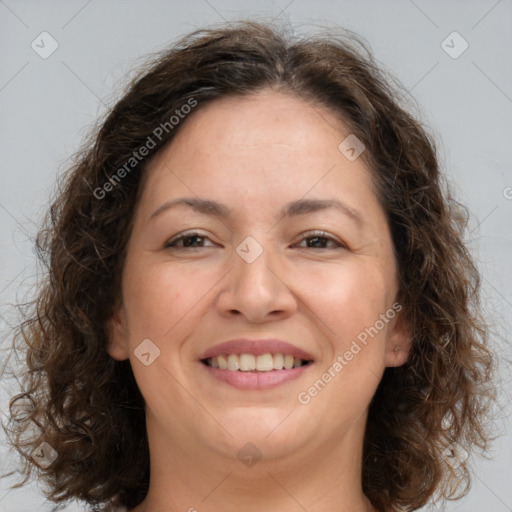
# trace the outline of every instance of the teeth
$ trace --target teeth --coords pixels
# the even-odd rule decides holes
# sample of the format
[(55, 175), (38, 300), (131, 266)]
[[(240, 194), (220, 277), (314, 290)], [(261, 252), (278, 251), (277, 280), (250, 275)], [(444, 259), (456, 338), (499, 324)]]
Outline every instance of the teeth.
[(235, 354), (221, 355), (210, 358), (206, 361), (209, 366), (223, 370), (242, 371), (259, 371), (263, 372), (275, 370), (288, 369), (296, 368), (306, 364), (304, 360), (296, 358), (292, 355), (279, 353), (275, 354), (267, 353), (259, 355), (245, 354)]
[(284, 367), (284, 358), (283, 354), (278, 353), (273, 356), (273, 365), (274, 369), (283, 369)]
[[(240, 366), (240, 370), (245, 371), (251, 371), (256, 370), (256, 359), (254, 355), (250, 354), (241, 354), (239, 357)], [(216, 358), (211, 358), (214, 359)]]
[(238, 355), (234, 354), (229, 354), (228, 359), (227, 366), (229, 370), (233, 370), (235, 371), (240, 369), (239, 360), (239, 359)]
[(259, 371), (270, 371), (274, 369), (273, 366), (273, 358), (271, 354), (267, 353), (267, 354), (258, 355), (256, 359), (256, 369)]

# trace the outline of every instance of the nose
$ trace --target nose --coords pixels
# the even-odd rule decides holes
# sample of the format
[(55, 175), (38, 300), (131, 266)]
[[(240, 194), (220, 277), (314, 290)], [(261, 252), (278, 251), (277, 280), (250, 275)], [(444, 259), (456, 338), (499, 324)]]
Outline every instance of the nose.
[(269, 250), (263, 249), (262, 253), (252, 262), (248, 262), (235, 251), (232, 256), (232, 270), (227, 274), (217, 298), (217, 306), (219, 313), (223, 316), (230, 317), (242, 315), (248, 322), (259, 323), (286, 318), (294, 313), (297, 308), (297, 302), (291, 288), (289, 271), (284, 275), (284, 265), (279, 264), (279, 255), (271, 254)]

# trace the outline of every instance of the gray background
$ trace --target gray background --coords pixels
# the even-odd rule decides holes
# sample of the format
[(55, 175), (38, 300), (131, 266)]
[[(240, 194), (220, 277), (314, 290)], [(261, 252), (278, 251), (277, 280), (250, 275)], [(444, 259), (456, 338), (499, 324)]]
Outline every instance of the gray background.
[[(218, 0), (189, 0), (185, 2), (143, 1), (44, 1), (0, 0), (0, 151), (0, 256), (1, 330), (4, 335), (12, 314), (5, 304), (25, 299), (36, 272), (32, 241), (57, 175), (65, 168), (67, 159), (77, 150), (88, 128), (117, 96), (129, 72), (142, 62), (147, 53), (157, 51), (187, 32), (216, 22), (244, 17), (270, 20), (275, 17), (298, 26), (300, 31), (319, 25), (339, 25), (361, 34), (368, 40), (378, 60), (398, 77), (423, 109), (425, 122), (432, 128), (440, 142), (440, 158), (460, 200), (468, 205), (472, 216), (468, 240), (482, 271), (485, 304), (495, 321), (497, 334), (492, 341), (500, 357), (501, 393), (502, 405), (495, 423), (501, 436), (495, 444), (488, 460), (474, 459), (474, 485), (467, 499), (446, 505), (448, 511), (512, 512), (512, 435), (510, 381), (511, 347), (504, 341), (511, 327), (512, 239), (510, 228), (512, 217), (512, 1), (451, 1), (399, 0), (395, 1), (265, 0), (259, 2)], [(0, 480), (0, 510), (10, 512), (51, 510), (35, 485), (18, 490), (8, 489), (9, 478)], [(30, 45), (45, 30), (59, 43), (57, 51), (44, 60)], [(467, 50), (455, 59), (440, 44), (455, 30), (470, 44)], [(15, 468), (12, 456), (8, 455), (1, 435), (0, 472)], [(0, 393), (1, 417), (5, 418), (10, 383), (3, 381)], [(452, 53), (462, 49), (462, 40), (448, 38)], [(80, 507), (71, 505), (67, 510), (78, 511)]]

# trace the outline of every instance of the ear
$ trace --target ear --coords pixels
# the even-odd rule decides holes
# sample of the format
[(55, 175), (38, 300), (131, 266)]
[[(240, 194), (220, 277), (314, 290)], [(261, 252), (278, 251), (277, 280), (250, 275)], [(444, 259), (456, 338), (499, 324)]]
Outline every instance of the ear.
[(129, 358), (129, 341), (127, 325), (124, 309), (120, 305), (116, 310), (113, 316), (108, 320), (107, 325), (108, 338), (107, 351), (111, 357), (117, 360), (122, 361)]
[(399, 314), (393, 320), (393, 322), (390, 326), (386, 342), (385, 363), (387, 367), (397, 367), (403, 365), (409, 358), (412, 338), (410, 329), (404, 319), (403, 315)]

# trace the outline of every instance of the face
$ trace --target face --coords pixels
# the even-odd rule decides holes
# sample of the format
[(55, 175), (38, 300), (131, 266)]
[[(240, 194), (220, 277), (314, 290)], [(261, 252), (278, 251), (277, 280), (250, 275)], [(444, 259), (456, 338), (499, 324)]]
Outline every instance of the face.
[[(362, 436), (367, 409), (386, 366), (398, 366), (408, 358), (408, 335), (398, 322), (400, 305), (396, 305), (397, 275), (391, 238), (385, 215), (372, 188), (371, 175), (361, 157), (351, 161), (337, 147), (351, 132), (327, 111), (293, 96), (264, 90), (250, 97), (223, 98), (198, 109), (186, 120), (174, 140), (149, 165), (142, 195), (137, 205), (122, 279), (122, 305), (112, 320), (110, 354), (118, 360), (129, 358), (138, 384), (145, 400), (148, 430), (180, 447), (232, 458), (249, 440), (270, 458), (332, 448), (344, 433)], [(242, 339), (254, 341), (218, 347), (221, 343)], [(287, 361), (296, 367), (275, 370)], [(230, 368), (223, 370), (223, 353)], [(257, 364), (261, 370), (245, 371)], [(285, 346), (271, 340), (280, 340), (292, 346)]]

